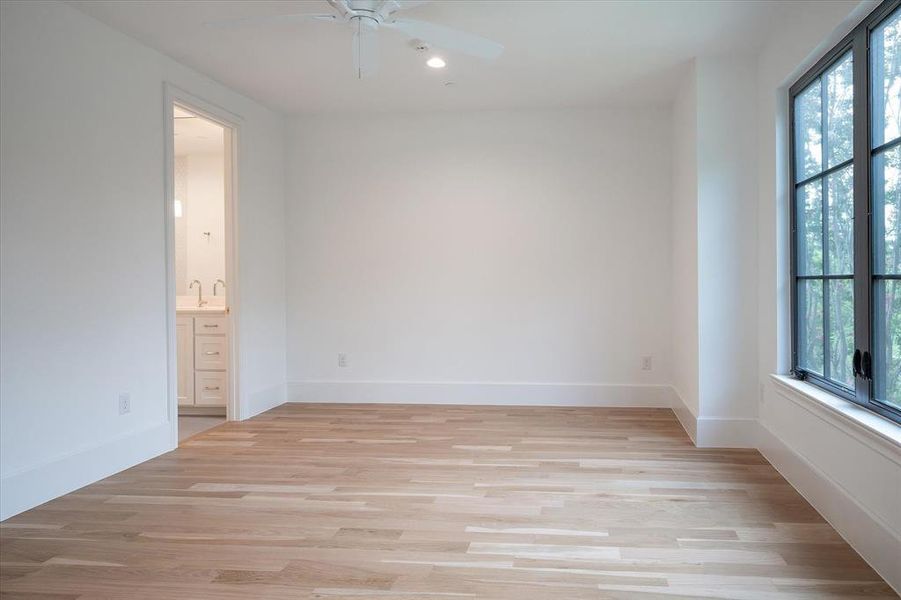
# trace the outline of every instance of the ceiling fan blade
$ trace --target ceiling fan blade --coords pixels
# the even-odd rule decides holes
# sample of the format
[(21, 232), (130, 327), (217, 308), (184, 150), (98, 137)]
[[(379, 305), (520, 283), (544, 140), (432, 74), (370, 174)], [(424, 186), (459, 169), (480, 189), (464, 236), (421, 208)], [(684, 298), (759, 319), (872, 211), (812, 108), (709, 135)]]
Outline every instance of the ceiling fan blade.
[(341, 16), (346, 18), (352, 10), (349, 4), (349, 0), (327, 0), (328, 4), (332, 6)]
[(423, 21), (408, 19), (397, 19), (390, 22), (382, 23), (385, 27), (397, 30), (412, 38), (420, 39), (431, 45), (450, 51), (458, 52), (489, 60), (495, 59), (503, 52), (504, 48), (501, 44), (472, 34)]
[(355, 19), (352, 46), (353, 55), (354, 73), (358, 79), (366, 78), (375, 74), (378, 64), (377, 28), (374, 23), (368, 19)]
[(390, 4), (394, 4), (400, 10), (405, 10), (417, 7), (429, 3), (433, 0), (388, 0), (387, 3)]
[(233, 29), (237, 28), (270, 25), (286, 25), (305, 22), (313, 20), (326, 21), (336, 21), (337, 17), (332, 14), (315, 14), (301, 13), (299, 14), (289, 14), (265, 16), (228, 19), (217, 20), (204, 23), (205, 26), (224, 29)]
[(384, 21), (392, 21), (392, 15), (400, 11), (406, 10), (430, 3), (432, 0), (385, 0), (378, 12), (383, 22)]

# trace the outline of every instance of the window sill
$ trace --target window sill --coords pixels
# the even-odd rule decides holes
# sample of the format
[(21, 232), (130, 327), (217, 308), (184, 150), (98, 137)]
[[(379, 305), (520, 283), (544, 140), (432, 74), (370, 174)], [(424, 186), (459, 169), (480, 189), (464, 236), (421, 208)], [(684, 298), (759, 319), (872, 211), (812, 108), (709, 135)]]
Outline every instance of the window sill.
[(771, 377), (776, 384), (777, 390), (781, 395), (822, 419), (843, 430), (853, 437), (878, 450), (892, 460), (901, 464), (901, 426), (879, 415), (829, 392), (805, 382), (783, 375), (772, 374)]

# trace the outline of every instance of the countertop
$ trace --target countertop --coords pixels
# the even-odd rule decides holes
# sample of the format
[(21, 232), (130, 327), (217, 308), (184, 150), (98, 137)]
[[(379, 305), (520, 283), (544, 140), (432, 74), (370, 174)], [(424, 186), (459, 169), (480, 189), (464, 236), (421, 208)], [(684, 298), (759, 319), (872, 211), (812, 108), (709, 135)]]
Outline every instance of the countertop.
[(176, 306), (176, 315), (223, 315), (228, 314), (229, 310), (227, 306), (215, 305), (214, 306), (206, 305), (201, 307), (193, 306)]

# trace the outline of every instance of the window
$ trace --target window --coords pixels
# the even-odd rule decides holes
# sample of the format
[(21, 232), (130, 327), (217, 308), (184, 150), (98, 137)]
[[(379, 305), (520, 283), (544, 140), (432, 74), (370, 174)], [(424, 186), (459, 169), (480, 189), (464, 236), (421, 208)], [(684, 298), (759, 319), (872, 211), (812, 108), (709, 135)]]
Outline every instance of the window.
[(792, 161), (792, 246), (793, 372), (811, 382), (901, 423), (901, 17), (900, 0), (887, 0), (790, 89)]

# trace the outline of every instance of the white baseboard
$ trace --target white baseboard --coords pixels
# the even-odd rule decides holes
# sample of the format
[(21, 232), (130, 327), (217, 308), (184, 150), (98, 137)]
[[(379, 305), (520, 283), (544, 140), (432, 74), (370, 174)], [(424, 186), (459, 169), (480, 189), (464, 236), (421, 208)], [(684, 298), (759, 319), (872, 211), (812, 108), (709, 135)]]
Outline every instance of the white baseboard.
[(697, 421), (697, 431), (696, 446), (702, 448), (756, 448), (758, 441), (758, 419), (744, 418), (700, 417)]
[(678, 391), (674, 387), (674, 392), (672, 400), (671, 408), (682, 426), (692, 441), (697, 445), (697, 418), (688, 406), (683, 401)]
[(700, 448), (757, 448), (757, 432), (758, 424), (757, 419), (745, 418), (697, 417), (684, 402), (678, 393), (674, 391), (671, 407), (683, 427), (696, 446)]
[(758, 433), (758, 448), (763, 455), (796, 490), (802, 495), (895, 591), (901, 593), (901, 540), (869, 510), (861, 504), (839, 484), (800, 454), (796, 452), (782, 441), (765, 425), (761, 422)]
[(152, 458), (173, 449), (170, 436), (172, 427), (168, 421), (136, 431), (128, 432), (103, 443), (79, 449), (49, 461), (0, 476), (0, 520), (3, 520)]
[(286, 388), (285, 384), (280, 384), (276, 386), (255, 392), (246, 396), (246, 401), (241, 403), (242, 414), (238, 417), (242, 420), (246, 419), (281, 405), (286, 402)]
[(288, 383), (288, 401), (306, 403), (382, 403), (415, 404), (512, 405), (554, 406), (640, 407), (671, 408), (673, 393), (670, 385), (534, 383), (379, 381), (300, 381)]

